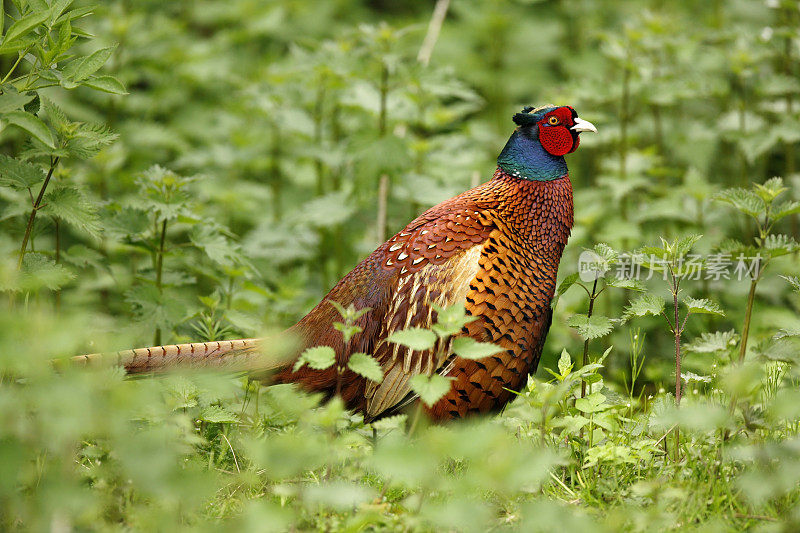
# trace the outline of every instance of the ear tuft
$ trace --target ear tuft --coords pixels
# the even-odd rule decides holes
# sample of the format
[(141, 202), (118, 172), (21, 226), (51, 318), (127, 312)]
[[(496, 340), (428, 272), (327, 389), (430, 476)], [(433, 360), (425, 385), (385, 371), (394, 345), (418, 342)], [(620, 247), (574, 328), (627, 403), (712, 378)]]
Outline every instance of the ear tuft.
[(524, 107), (521, 113), (516, 113), (512, 118), (515, 124), (519, 126), (527, 126), (535, 123), (536, 121), (534, 116), (529, 113), (535, 108), (527, 106), (529, 107)]

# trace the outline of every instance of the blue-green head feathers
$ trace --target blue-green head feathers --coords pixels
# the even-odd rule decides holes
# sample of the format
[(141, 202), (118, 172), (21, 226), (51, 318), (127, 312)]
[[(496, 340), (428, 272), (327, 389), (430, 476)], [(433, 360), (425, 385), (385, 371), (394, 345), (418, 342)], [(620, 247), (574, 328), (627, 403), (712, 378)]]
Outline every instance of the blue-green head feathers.
[(545, 181), (557, 179), (567, 174), (567, 166), (563, 156), (575, 150), (579, 144), (579, 132), (584, 131), (596, 131), (593, 125), (578, 118), (573, 108), (566, 106), (545, 105), (537, 108), (527, 107), (513, 116), (513, 121), (517, 126), (498, 158), (498, 166), (507, 173), (523, 179)]

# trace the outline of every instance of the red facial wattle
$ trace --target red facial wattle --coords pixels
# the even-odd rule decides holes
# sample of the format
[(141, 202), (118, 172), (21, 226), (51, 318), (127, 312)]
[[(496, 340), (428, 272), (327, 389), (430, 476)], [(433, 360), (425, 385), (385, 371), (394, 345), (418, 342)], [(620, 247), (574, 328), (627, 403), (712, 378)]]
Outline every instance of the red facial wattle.
[(571, 109), (567, 107), (561, 107), (549, 113), (538, 122), (539, 138), (541, 144), (545, 149), (549, 153), (556, 156), (562, 156), (575, 150), (579, 144), (579, 138), (578, 134), (570, 130), (574, 123)]

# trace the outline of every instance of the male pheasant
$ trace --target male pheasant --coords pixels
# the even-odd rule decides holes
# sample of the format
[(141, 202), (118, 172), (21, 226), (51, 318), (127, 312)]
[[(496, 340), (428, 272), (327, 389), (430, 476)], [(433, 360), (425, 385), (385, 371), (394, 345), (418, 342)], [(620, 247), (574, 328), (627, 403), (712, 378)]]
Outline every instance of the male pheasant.
[[(555, 289), (558, 266), (573, 224), (572, 189), (564, 156), (578, 148), (580, 132), (597, 130), (592, 124), (579, 118), (572, 107), (545, 106), (538, 108), (527, 107), (512, 117), (517, 126), (498, 158), (498, 166), (491, 180), (427, 210), (362, 261), (330, 291), (316, 307), (288, 331), (300, 339), (300, 352), (308, 346), (327, 345), (333, 347), (341, 363), (356, 351), (372, 354), (382, 366), (385, 378), (378, 385), (347, 369), (340, 379), (341, 394), (348, 407), (363, 412), (367, 420), (383, 416), (414, 399), (409, 382), (414, 375), (438, 373), (451, 378), (451, 388), (445, 396), (427, 410), (432, 419), (443, 420), (501, 409), (536, 369), (552, 317), (550, 305)], [(129, 373), (146, 372), (174, 366), (229, 366), (248, 362), (258, 364), (259, 340), (249, 339), (136, 349), (117, 354)], [(465, 360), (442, 350), (414, 351), (386, 340), (392, 332), (412, 327), (429, 327), (438, 318), (433, 306), (465, 305), (467, 314), (478, 318), (465, 326), (460, 334), (501, 346), (506, 351), (480, 360)], [(267, 380), (271, 383), (296, 382), (306, 389), (333, 395), (337, 385), (337, 369), (313, 370), (305, 366), (293, 372), (293, 360), (276, 367)], [(340, 319), (332, 301), (370, 310), (355, 322), (361, 329), (346, 347), (332, 323)]]

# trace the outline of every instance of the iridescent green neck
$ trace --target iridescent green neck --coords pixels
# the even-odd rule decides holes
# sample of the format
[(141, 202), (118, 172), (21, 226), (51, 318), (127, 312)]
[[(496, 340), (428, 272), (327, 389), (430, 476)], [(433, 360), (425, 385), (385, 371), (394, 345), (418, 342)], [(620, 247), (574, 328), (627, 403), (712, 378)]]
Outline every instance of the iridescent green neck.
[(517, 129), (512, 135), (497, 160), (498, 166), (508, 174), (527, 180), (547, 181), (557, 179), (567, 174), (568, 170), (563, 156), (555, 156), (546, 151), (539, 142), (537, 127)]

